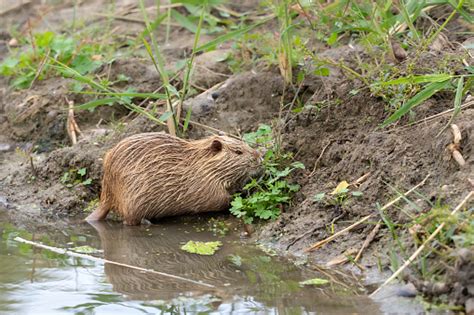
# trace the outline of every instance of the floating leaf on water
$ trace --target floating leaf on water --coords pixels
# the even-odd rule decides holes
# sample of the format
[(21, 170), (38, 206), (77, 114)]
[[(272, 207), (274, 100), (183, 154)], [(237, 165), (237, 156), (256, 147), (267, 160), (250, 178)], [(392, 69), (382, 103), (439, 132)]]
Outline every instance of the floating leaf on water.
[(337, 195), (342, 193), (346, 193), (348, 191), (347, 188), (349, 185), (347, 181), (341, 181), (337, 186), (330, 194), (333, 195)]
[(323, 285), (329, 283), (329, 280), (324, 279), (320, 278), (314, 278), (312, 279), (311, 279), (299, 282), (299, 283), (301, 286), (308, 285)]
[(189, 241), (186, 244), (181, 247), (181, 249), (190, 253), (193, 253), (201, 255), (212, 255), (218, 250), (221, 245), (222, 247), (222, 242), (219, 241), (211, 242)]
[(92, 254), (101, 252), (101, 251), (90, 246), (86, 245), (82, 246), (80, 246), (72, 248), (69, 249), (71, 250), (78, 253), (87, 254)]

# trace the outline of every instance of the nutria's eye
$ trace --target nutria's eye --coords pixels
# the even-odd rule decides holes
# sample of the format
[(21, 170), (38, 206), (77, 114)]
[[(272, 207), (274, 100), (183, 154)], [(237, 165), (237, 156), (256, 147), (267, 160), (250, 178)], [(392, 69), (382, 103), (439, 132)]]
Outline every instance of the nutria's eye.
[(242, 155), (244, 153), (242, 151), (238, 150), (237, 150), (234, 152), (238, 155)]
[(222, 143), (218, 140), (213, 140), (213, 142), (211, 144), (211, 150), (214, 152), (218, 152), (222, 150)]

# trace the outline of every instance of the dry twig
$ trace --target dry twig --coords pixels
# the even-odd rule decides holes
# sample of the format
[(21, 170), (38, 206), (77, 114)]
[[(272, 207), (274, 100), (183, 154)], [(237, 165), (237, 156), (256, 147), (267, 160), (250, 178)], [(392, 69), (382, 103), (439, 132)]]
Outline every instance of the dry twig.
[(323, 155), (325, 151), (333, 141), (334, 140), (329, 140), (329, 142), (325, 145), (320, 154), (315, 163), (312, 171), (309, 176), (310, 177), (311, 177), (315, 174), (316, 170), (317, 167), (322, 158)]
[(367, 237), (359, 251), (354, 259), (355, 262), (357, 262), (361, 256), (364, 249), (368, 247), (368, 246), (373, 240), (377, 234), (381, 227), (381, 220), (379, 220), (374, 228), (371, 232)]

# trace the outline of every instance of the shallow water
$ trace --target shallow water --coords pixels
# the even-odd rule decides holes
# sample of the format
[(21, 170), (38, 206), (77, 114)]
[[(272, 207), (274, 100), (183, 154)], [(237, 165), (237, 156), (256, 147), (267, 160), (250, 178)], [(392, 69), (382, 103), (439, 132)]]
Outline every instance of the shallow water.
[[(224, 238), (209, 231), (209, 218), (177, 219), (150, 226), (128, 227), (119, 223), (107, 222), (93, 225), (83, 223), (19, 229), (10, 224), (5, 212), (0, 213), (0, 231), (2, 238), (0, 245), (0, 314), (177, 314), (349, 314), (354, 313), (367, 315), (380, 313), (377, 305), (366, 297), (354, 295), (360, 289), (357, 285), (345, 283), (339, 275), (323, 274), (275, 256), (241, 240), (232, 229)], [(160, 271), (216, 286), (211, 288), (202, 285), (100, 262), (60, 255), (14, 241), (16, 236), (63, 248), (87, 245), (104, 251), (93, 255), (110, 260)], [(187, 240), (208, 241), (219, 240), (224, 244), (214, 256), (201, 256), (184, 252), (180, 248)], [(302, 287), (298, 282), (316, 277), (331, 280), (330, 284), (317, 287)]]

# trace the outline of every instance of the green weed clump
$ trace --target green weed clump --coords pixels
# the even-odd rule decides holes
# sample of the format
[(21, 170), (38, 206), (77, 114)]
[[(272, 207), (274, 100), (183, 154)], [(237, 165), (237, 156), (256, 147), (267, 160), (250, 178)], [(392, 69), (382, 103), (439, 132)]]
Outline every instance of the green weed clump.
[(31, 39), (24, 39), (24, 46), (11, 51), (10, 56), (5, 59), (0, 65), (0, 75), (12, 77), (11, 85), (18, 89), (22, 89), (31, 87), (35, 80), (41, 80), (50, 76), (62, 76), (52, 65), (57, 61), (68, 66), (82, 75), (85, 75), (94, 71), (103, 63), (101, 52), (103, 48), (98, 44), (85, 41), (79, 41), (69, 36), (54, 33), (48, 30), (47, 32), (34, 34)]
[(300, 186), (296, 184), (289, 183), (288, 178), (291, 173), (297, 169), (304, 169), (304, 165), (299, 162), (291, 162), (292, 158), (292, 154), (282, 154), (273, 139), (271, 126), (265, 125), (260, 125), (259, 129), (255, 132), (244, 135), (244, 140), (251, 145), (259, 145), (265, 147), (266, 151), (263, 162), (264, 168), (264, 175), (258, 179), (254, 179), (243, 188), (243, 193), (235, 194), (231, 206), (230, 212), (237, 217), (242, 219), (246, 224), (250, 224), (256, 219), (275, 219), (280, 215), (282, 207), (290, 203), (293, 194), (299, 190)]
[(87, 169), (85, 168), (82, 168), (78, 169), (71, 169), (64, 173), (63, 174), (60, 179), (61, 183), (66, 186), (66, 187), (71, 188), (77, 185), (82, 185), (87, 186), (91, 184), (92, 184), (92, 179), (87, 177)]

